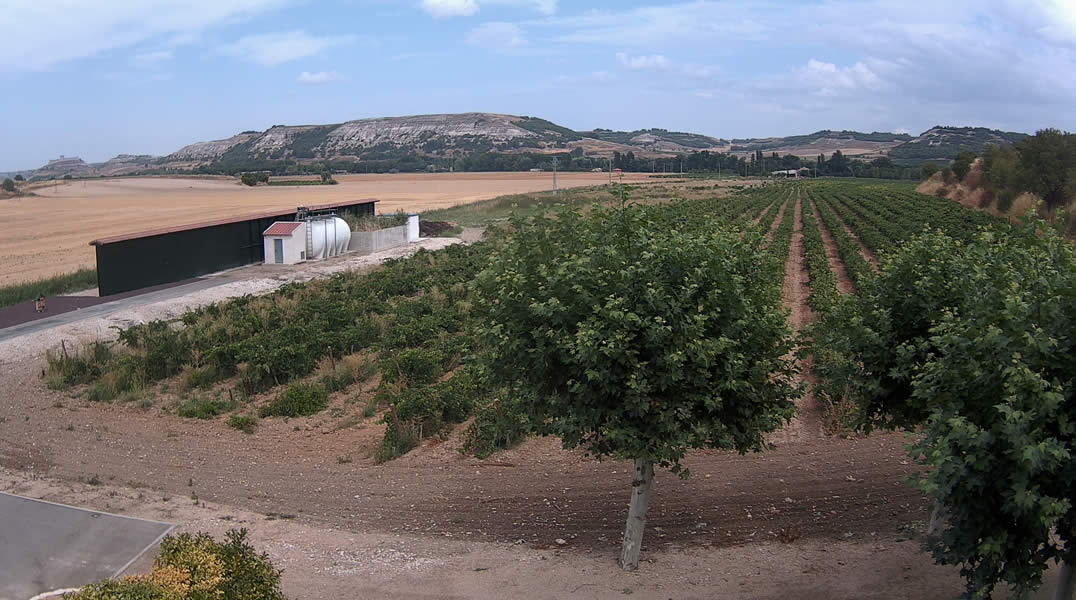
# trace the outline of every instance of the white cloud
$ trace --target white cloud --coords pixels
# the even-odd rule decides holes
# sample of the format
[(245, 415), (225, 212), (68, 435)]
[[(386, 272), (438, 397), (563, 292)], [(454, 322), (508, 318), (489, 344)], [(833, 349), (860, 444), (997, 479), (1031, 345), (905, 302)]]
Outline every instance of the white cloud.
[(631, 56), (620, 51), (616, 56), (620, 64), (630, 70), (646, 70), (661, 71), (668, 70), (671, 65), (670, 61), (663, 55)]
[[(432, 16), (436, 18), (444, 18), (472, 16), (480, 10), (479, 0), (422, 0), (421, 7)], [(481, 0), (481, 4), (517, 7), (521, 6), (528, 7), (545, 15), (553, 15), (558, 9), (558, 0)]]
[(882, 86), (882, 80), (871, 69), (860, 61), (849, 67), (839, 67), (835, 64), (816, 60), (812, 58), (798, 73), (801, 83), (811, 92), (821, 96), (833, 96), (849, 91), (862, 90), (879, 91)]
[(109, 50), (129, 47), (159, 38), (190, 39), (205, 30), (265, 14), (283, 4), (285, 0), (156, 0), (149, 2), (142, 0), (110, 0), (106, 2), (59, 2), (55, 0), (5, 0), (0, 11), (0, 28), (5, 39), (0, 45), (0, 70), (43, 70), (65, 62), (93, 56)]
[(573, 85), (580, 84), (598, 84), (600, 85), (609, 84), (617, 81), (617, 77), (607, 71), (599, 70), (587, 74), (576, 76), (561, 75), (556, 80), (562, 84), (569, 84)]
[(558, 4), (558, 0), (481, 0), (483, 4), (511, 6), (521, 6), (530, 8), (544, 15), (551, 15), (557, 12)]
[(173, 56), (173, 49), (142, 52), (131, 57), (130, 61), (133, 66), (141, 68), (147, 68), (155, 66), (165, 61), (170, 60)]
[(422, 0), (422, 7), (432, 16), (436, 18), (443, 18), (463, 16), (470, 16), (478, 12), (479, 6), (475, 0)]
[(514, 51), (530, 44), (523, 30), (517, 24), (502, 22), (489, 22), (484, 23), (472, 30), (467, 38), (466, 43), (496, 51)]
[(246, 36), (233, 43), (217, 48), (221, 54), (249, 60), (267, 66), (272, 66), (318, 54), (328, 49), (355, 41), (356, 37), (352, 35), (330, 36), (312, 36), (301, 30), (287, 32), (271, 33)]
[(297, 77), (297, 82), (307, 84), (321, 84), (341, 81), (345, 78), (336, 71), (308, 72), (304, 71)]
[(694, 63), (678, 63), (660, 54), (634, 56), (623, 52), (618, 52), (616, 56), (618, 63), (624, 68), (635, 71), (667, 72), (678, 76), (696, 79), (707, 79), (713, 77), (716, 73), (716, 68)]

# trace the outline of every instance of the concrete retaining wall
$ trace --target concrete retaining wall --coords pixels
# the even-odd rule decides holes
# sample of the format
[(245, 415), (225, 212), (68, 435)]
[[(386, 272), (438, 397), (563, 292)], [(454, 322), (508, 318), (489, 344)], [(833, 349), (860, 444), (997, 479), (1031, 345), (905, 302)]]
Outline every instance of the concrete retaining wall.
[(408, 241), (408, 225), (404, 225), (371, 232), (352, 232), (348, 252), (356, 252), (360, 254), (368, 254), (395, 247), (407, 245)]

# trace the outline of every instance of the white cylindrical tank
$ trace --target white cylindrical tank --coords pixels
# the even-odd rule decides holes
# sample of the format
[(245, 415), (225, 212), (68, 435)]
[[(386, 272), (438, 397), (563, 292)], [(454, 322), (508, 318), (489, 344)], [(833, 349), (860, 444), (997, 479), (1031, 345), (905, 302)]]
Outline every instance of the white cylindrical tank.
[(407, 228), (408, 243), (414, 243), (419, 241), (420, 236), (419, 219), (419, 215), (413, 213), (408, 215)]
[(308, 222), (312, 250), (310, 258), (321, 259), (339, 255), (347, 251), (350, 242), (351, 232), (347, 223), (339, 217), (322, 219), (315, 219)]

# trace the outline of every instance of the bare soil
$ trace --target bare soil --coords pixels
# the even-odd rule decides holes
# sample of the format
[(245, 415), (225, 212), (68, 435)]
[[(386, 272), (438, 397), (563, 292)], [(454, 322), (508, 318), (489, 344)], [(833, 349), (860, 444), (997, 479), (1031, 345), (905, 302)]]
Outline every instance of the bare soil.
[[(808, 324), (814, 320), (814, 315), (809, 303), (809, 276), (805, 267), (805, 250), (803, 244), (802, 202), (798, 190), (794, 199), (793, 216), (793, 231), (790, 241), (789, 254), (785, 264), (785, 277), (782, 288), (782, 298), (784, 306), (789, 310), (789, 324), (795, 332), (799, 332)], [(797, 365), (804, 379), (810, 384), (801, 397), (796, 401), (797, 413), (792, 422), (774, 436), (774, 442), (785, 443), (802, 438), (821, 437), (823, 430), (823, 416), (821, 408), (812, 390), (815, 382), (810, 358), (797, 359)]]
[(854, 285), (848, 276), (845, 267), (838, 254), (836, 243), (831, 233), (825, 225), (821, 218), (819, 211), (813, 200), (810, 201), (811, 206), (817, 226), (821, 235), (829, 267), (834, 274), (838, 291), (843, 294), (854, 293)]
[[(31, 360), (0, 373), (0, 467), (22, 476), (46, 476), (64, 486), (92, 480), (130, 488), (127, 495), (205, 502), (263, 515), (296, 515), (304, 526), (323, 532), (312, 539), (288, 534), (271, 550), (323, 565), (317, 570), (289, 569), (285, 580), (301, 599), (320, 597), (306, 590), (324, 589), (372, 566), (364, 561), (370, 551), (351, 545), (355, 537), (374, 541), (403, 535), (399, 551), (416, 559), (384, 567), (388, 573), (404, 577), (418, 558), (455, 565), (472, 551), (457, 546), (442, 557), (445, 540), (487, 543), (476, 557), (522, 571), (521, 579), (538, 578), (547, 569), (534, 552), (544, 555), (574, 586), (608, 580), (631, 587), (613, 567), (630, 491), (631, 464), (621, 461), (599, 462), (560, 448), (556, 439), (535, 439), (483, 462), (457, 453), (458, 436), (426, 444), (398, 460), (375, 466), (370, 456), (383, 430), (373, 419), (348, 422), (348, 415), (263, 420), (253, 436), (229, 429), (222, 420), (199, 421), (130, 406), (92, 404), (82, 398), (45, 389), (40, 378), (41, 362)], [(928, 518), (928, 500), (904, 483), (917, 469), (904, 456), (902, 435), (878, 435), (856, 441), (797, 434), (780, 441), (776, 451), (744, 456), (714, 451), (692, 452), (685, 461), (693, 476), (687, 480), (659, 473), (650, 512), (645, 556), (657, 565), (647, 568), (673, 597), (711, 597), (726, 585), (744, 597), (765, 597), (793, 581), (833, 594), (852, 582), (833, 582), (837, 562), (867, 564), (880, 548), (901, 549), (899, 559), (915, 566), (917, 578), (934, 571), (915, 555), (914, 531)], [(256, 538), (265, 527), (275, 536), (277, 524), (250, 517)], [(863, 568), (858, 585), (877, 585), (876, 568)], [(352, 564), (342, 575), (324, 565), (324, 560)], [(152, 510), (136, 500), (109, 509)], [(798, 572), (782, 572), (779, 565), (795, 555)], [(744, 571), (779, 576), (777, 581), (741, 576)], [(456, 577), (480, 583), (483, 576), (461, 571)], [(528, 597), (555, 597), (538, 585)], [(668, 573), (667, 564), (699, 567)], [(904, 580), (897, 577), (888, 591), (901, 591)], [(754, 558), (776, 552), (763, 566)], [(783, 546), (780, 539), (798, 539), (798, 544)], [(848, 546), (849, 556), (835, 549), (838, 544)], [(504, 554), (505, 543), (518, 550)], [(206, 520), (185, 525), (199, 528)]]
[(855, 242), (859, 247), (862, 257), (875, 267), (878, 267), (879, 263), (877, 256), (868, 248), (866, 247), (855, 233), (841, 218), (835, 211), (833, 213), (835, 218), (841, 225), (845, 231)]
[(758, 225), (759, 223), (765, 216), (773, 207), (777, 202), (775, 201), (769, 205), (757, 216), (751, 221), (752, 225)]
[[(339, 186), (243, 186), (232, 178), (183, 178), (137, 177), (63, 182), (35, 187), (36, 196), (0, 199), (0, 210), (4, 216), (5, 236), (0, 241), (0, 286), (71, 272), (95, 264), (94, 248), (88, 245), (94, 239), (164, 227), (290, 208), (369, 198), (379, 199), (377, 211), (385, 213), (443, 208), (509, 194), (539, 191), (552, 188), (552, 173), (475, 173), (352, 175), (338, 176)], [(601, 173), (559, 173), (558, 185), (563, 188), (605, 184), (609, 177)], [(644, 181), (646, 175), (628, 174), (623, 178), (628, 182)]]
[[(255, 547), (268, 553), (275, 565), (284, 569), (283, 588), (288, 597), (299, 600), (331, 598), (439, 599), (568, 598), (614, 599), (624, 597), (694, 599), (727, 598), (738, 600), (793, 597), (807, 600), (840, 599), (956, 599), (962, 586), (955, 570), (932, 565), (913, 534), (873, 532), (834, 539), (803, 538), (716, 546), (706, 541), (667, 542), (652, 520), (640, 571), (628, 574), (615, 567), (616, 548), (580, 548), (570, 543), (535, 549), (531, 544), (483, 542), (464, 535), (415, 535), (337, 528), (303, 515), (268, 515), (191, 496), (197, 492), (170, 493), (150, 488), (134, 488), (107, 481), (97, 485), (39, 477), (29, 472), (0, 469), (0, 490), (99, 510), (177, 523), (177, 532), (207, 531), (219, 539), (229, 528), (248, 528)], [(134, 564), (133, 572), (148, 570), (149, 558)]]
[(779, 228), (784, 217), (788, 206), (792, 199), (791, 194), (790, 197), (782, 203), (778, 213), (772, 223), (765, 240), (764, 246), (767, 247), (771, 244), (778, 228)]

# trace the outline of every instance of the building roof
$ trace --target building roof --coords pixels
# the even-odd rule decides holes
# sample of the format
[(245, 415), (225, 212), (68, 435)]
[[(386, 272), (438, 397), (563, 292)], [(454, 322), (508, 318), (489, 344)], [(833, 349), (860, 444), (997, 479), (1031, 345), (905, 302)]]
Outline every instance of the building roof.
[(304, 224), (301, 222), (276, 222), (263, 232), (263, 236), (290, 236)]
[[(121, 235), (90, 241), (90, 246), (97, 246), (134, 239), (178, 232), (186, 230), (223, 225), (265, 218), (295, 218), (296, 209), (256, 214), (252, 214), (209, 221)], [(379, 200), (367, 198), (353, 201), (349, 201), (306, 207), (310, 211), (320, 211), (371, 203), (379, 202)]]

